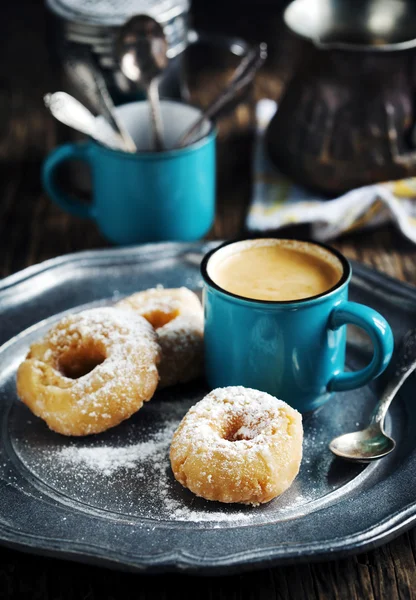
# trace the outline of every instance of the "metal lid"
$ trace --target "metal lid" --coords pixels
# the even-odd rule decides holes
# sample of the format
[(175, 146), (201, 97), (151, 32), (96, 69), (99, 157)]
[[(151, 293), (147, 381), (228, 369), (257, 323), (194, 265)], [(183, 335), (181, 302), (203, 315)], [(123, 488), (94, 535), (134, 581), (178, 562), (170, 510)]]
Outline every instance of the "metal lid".
[(50, 10), (63, 19), (81, 23), (95, 25), (118, 26), (122, 24), (133, 15), (143, 13), (148, 14), (160, 22), (166, 22), (181, 14), (188, 12), (190, 5), (190, 0), (46, 0), (46, 3)]

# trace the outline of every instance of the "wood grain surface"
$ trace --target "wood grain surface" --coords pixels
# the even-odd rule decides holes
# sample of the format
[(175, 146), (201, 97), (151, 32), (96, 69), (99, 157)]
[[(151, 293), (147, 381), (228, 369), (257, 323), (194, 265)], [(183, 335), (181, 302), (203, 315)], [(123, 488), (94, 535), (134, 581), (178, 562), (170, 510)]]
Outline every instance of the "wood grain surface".
[[(93, 224), (68, 216), (54, 206), (41, 190), (40, 167), (45, 155), (67, 137), (69, 132), (58, 127), (43, 107), (42, 94), (57, 90), (61, 83), (59, 70), (47, 46), (46, 14), (41, 1), (21, 0), (8, 4), (0, 38), (3, 59), (0, 65), (0, 278), (27, 266), (64, 253), (108, 246)], [(206, 578), (174, 575), (144, 576), (125, 574), (59, 560), (39, 557), (0, 547), (0, 598), (18, 598), (58, 600), (148, 599), (180, 597), (186, 599), (342, 599), (388, 600), (416, 598), (416, 530), (410, 531), (376, 550), (343, 560), (270, 569), (230, 577)], [(250, 195), (250, 173), (252, 130), (252, 102), (245, 102), (221, 124), (218, 151), (218, 203), (217, 218), (210, 237), (223, 239), (244, 233), (244, 218)], [(416, 248), (402, 238), (392, 225), (376, 231), (356, 233), (333, 243), (349, 257), (366, 263), (394, 277), (416, 284)], [(271, 60), (257, 80), (254, 93), (256, 97), (279, 95), (296, 52), (292, 42), (279, 29), (271, 44)], [(201, 71), (193, 79), (193, 101), (205, 104), (227, 75), (223, 72), (209, 73)], [(230, 30), (255, 40), (261, 36), (257, 27), (252, 31), (249, 18), (240, 15), (239, 19), (229, 18)], [(269, 33), (279, 27), (278, 19), (265, 18), (265, 28)], [(202, 21), (206, 13), (197, 12), (196, 19)], [(287, 235), (299, 235), (299, 230), (288, 230)]]

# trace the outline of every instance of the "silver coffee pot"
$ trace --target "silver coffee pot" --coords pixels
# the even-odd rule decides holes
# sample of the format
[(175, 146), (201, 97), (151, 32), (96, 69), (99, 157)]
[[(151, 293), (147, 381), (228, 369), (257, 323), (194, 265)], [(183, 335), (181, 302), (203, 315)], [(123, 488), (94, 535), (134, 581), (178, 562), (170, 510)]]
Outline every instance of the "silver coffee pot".
[(416, 118), (416, 2), (412, 0), (295, 0), (285, 9), (284, 18), (286, 26), (304, 42), (304, 60), (290, 81), (279, 103), (279, 108), (268, 129), (267, 140), (269, 155), (280, 170), (299, 183), (333, 196), (354, 188), (377, 182), (416, 176), (416, 153), (414, 133)]

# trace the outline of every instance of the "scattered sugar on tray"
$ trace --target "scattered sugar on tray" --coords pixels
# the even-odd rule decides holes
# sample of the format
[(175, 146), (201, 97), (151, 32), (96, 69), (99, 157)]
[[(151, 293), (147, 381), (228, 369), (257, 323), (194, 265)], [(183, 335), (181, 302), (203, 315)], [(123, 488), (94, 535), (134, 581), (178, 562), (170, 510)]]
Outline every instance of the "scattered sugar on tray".
[(131, 469), (136, 467), (140, 461), (143, 461), (150, 457), (157, 456), (158, 453), (163, 452), (169, 444), (177, 423), (173, 422), (166, 425), (164, 429), (154, 435), (153, 439), (135, 444), (121, 447), (107, 446), (85, 447), (71, 446), (64, 448), (60, 451), (58, 456), (65, 462), (71, 463), (73, 465), (83, 465), (90, 469), (101, 473), (106, 476), (109, 476), (119, 469)]
[[(49, 480), (55, 474), (59, 481), (69, 476), (82, 492), (80, 499), (86, 501), (85, 493), (88, 489), (88, 499), (101, 508), (108, 510), (118, 510), (118, 500), (123, 510), (130, 510), (132, 514), (140, 515), (160, 521), (167, 520), (200, 523), (209, 523), (213, 527), (221, 527), (221, 522), (236, 523), (247, 523), (251, 520), (257, 521), (264, 512), (255, 509), (228, 505), (217, 509), (218, 505), (195, 498), (189, 493), (187, 498), (182, 498), (182, 493), (172, 476), (168, 454), (172, 436), (186, 409), (202, 396), (200, 391), (196, 397), (187, 399), (186, 408), (175, 396), (167, 398), (162, 395), (164, 417), (158, 431), (152, 433), (145, 427), (140, 427), (140, 433), (135, 423), (119, 446), (107, 444), (99, 446), (91, 439), (82, 445), (77, 442), (63, 448), (49, 448), (47, 452), (42, 452), (42, 462), (48, 464)], [(278, 511), (283, 514), (311, 500), (299, 494), (289, 505), (279, 507)], [(147, 500), (142, 504), (137, 495), (141, 485), (146, 486), (145, 496)], [(110, 501), (108, 507), (106, 500), (107, 494)], [(210, 477), (208, 468), (206, 478)], [(115, 489), (119, 490), (115, 496)]]
[(171, 494), (171, 486), (168, 475), (171, 468), (161, 462), (155, 466), (160, 472), (158, 492), (170, 516), (176, 520), (194, 522), (213, 522), (218, 521), (237, 522), (246, 521), (253, 518), (253, 514), (246, 510), (234, 507), (227, 507), (223, 510), (199, 510), (191, 508), (185, 505)]
[(56, 464), (57, 460), (64, 464), (79, 468), (76, 472), (78, 477), (85, 478), (85, 469), (110, 479), (117, 471), (135, 469), (135, 479), (145, 479), (145, 474), (141, 469), (146, 461), (151, 464), (152, 469), (156, 477), (155, 484), (155, 493), (162, 503), (165, 515), (161, 514), (161, 518), (195, 522), (204, 522), (227, 521), (233, 522), (244, 521), (254, 516), (249, 512), (244, 512), (233, 507), (233, 512), (229, 512), (229, 507), (223, 510), (199, 510), (190, 508), (174, 497), (174, 489), (177, 484), (170, 478), (170, 465), (168, 455), (169, 446), (174, 431), (179, 422), (175, 420), (166, 423), (160, 431), (154, 434), (150, 440), (120, 447), (108, 446), (80, 447), (75, 445), (60, 449), (48, 458)]

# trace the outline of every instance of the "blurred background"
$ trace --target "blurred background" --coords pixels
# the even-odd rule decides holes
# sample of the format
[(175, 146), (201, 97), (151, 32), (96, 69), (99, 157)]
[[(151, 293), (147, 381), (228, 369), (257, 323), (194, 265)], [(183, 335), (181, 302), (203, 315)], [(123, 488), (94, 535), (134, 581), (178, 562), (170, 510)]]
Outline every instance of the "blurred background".
[[(47, 154), (59, 144), (77, 137), (73, 131), (55, 121), (45, 108), (43, 98), (46, 92), (71, 89), (63, 71), (62, 60), (69, 42), (61, 19), (43, 0), (18, 0), (5, 6), (0, 42), (3, 48), (3, 59), (0, 66), (0, 186), (0, 251), (3, 255), (0, 276), (51, 256), (85, 248), (105, 246), (106, 242), (91, 223), (67, 215), (53, 205), (42, 191), (40, 179), (41, 165)], [(204, 32), (241, 37), (249, 44), (267, 39), (269, 43), (269, 55), (278, 57), (272, 78), (266, 72), (260, 76), (255, 91), (230, 114), (219, 122), (218, 167), (218, 193), (219, 197), (217, 227), (212, 234), (219, 237), (234, 234), (243, 223), (243, 213), (229, 215), (236, 202), (240, 208), (248, 204), (250, 193), (251, 149), (254, 113), (253, 98), (259, 96), (278, 96), (286, 73), (290, 68), (292, 49), (284, 39), (281, 13), (284, 2), (256, 3), (256, 10), (251, 2), (207, 2), (195, 0), (187, 17), (194, 28)], [(186, 74), (190, 103), (203, 106), (217, 93), (238, 61), (227, 49), (202, 43), (186, 50)], [(223, 226), (222, 216), (232, 218), (233, 226)]]
[[(303, 220), (287, 211), (279, 222), (266, 216), (280, 208), (280, 196), (304, 200), (334, 198), (347, 191), (374, 182), (412, 177), (416, 164), (412, 143), (414, 60), (415, 4), (404, 0), (363, 2), (361, 11), (353, 10), (355, 2), (305, 2), (289, 28), (282, 15), (289, 3), (278, 0), (252, 2), (238, 1), (168, 0), (148, 3), (165, 19), (175, 15), (168, 28), (172, 53), (167, 76), (160, 85), (162, 97), (179, 97), (203, 109), (222, 90), (247, 49), (261, 42), (267, 43), (268, 57), (255, 79), (218, 118), (216, 221), (208, 237), (222, 238), (255, 233), (260, 221), (262, 233), (282, 228)], [(108, 50), (108, 34), (114, 21), (130, 14), (134, 2), (82, 2), (74, 0), (18, 0), (5, 6), (0, 41), (3, 47), (0, 81), (0, 228), (1, 276), (53, 256), (84, 249), (103, 247), (109, 244), (93, 223), (73, 217), (54, 206), (42, 188), (40, 174), (43, 160), (57, 145), (83, 137), (54, 119), (46, 109), (43, 98), (46, 93), (64, 89), (83, 99), (64, 68), (69, 49), (82, 46), (92, 53), (105, 75), (116, 105), (138, 97), (135, 90), (124, 88), (113, 74), (115, 68)], [(346, 232), (330, 231), (339, 248), (353, 258), (362, 259), (383, 270), (393, 272), (390, 263), (400, 256), (400, 278), (413, 279), (412, 245), (390, 225), (384, 225), (389, 220), (373, 193), (366, 201), (355, 201), (354, 216)], [(255, 165), (256, 105), (261, 98), (279, 102), (284, 99), (269, 130), (267, 152), (279, 174)], [(328, 24), (326, 33), (335, 31), (335, 42), (357, 46), (353, 52), (342, 47), (323, 52), (307, 39), (318, 21)], [(88, 197), (90, 191), (81, 166), (63, 170), (62, 182)], [(354, 233), (376, 213), (377, 234)], [(403, 193), (412, 218), (414, 187), (412, 178)], [(301, 226), (293, 234), (321, 237), (320, 232)], [(246, 212), (260, 194), (260, 205), (251, 210), (251, 227)], [(337, 19), (335, 25), (327, 16), (328, 6)], [(185, 30), (190, 40), (200, 39), (198, 43), (183, 43)], [(388, 260), (379, 250), (392, 247)], [(95, 11), (103, 23), (90, 22)], [(266, 181), (266, 190), (253, 184)], [(362, 23), (373, 28), (368, 36)], [(345, 221), (344, 213), (334, 220)]]

